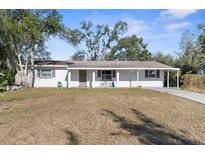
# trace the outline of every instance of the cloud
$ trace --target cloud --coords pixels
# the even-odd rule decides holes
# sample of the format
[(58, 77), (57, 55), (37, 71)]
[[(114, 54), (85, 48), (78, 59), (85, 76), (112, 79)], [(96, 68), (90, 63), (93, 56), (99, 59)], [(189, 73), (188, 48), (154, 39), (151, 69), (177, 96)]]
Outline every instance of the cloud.
[(189, 26), (192, 24), (189, 22), (183, 22), (179, 23), (172, 23), (167, 25), (166, 28), (168, 30), (173, 30), (185, 27)]
[(183, 10), (177, 9), (178, 10), (174, 9), (169, 9), (171, 10), (166, 10), (161, 12), (160, 15), (159, 20), (167, 20), (178, 19), (182, 19), (187, 17), (188, 16), (197, 12), (197, 10), (191, 9), (187, 9)]
[(136, 34), (134, 35), (140, 34), (146, 30), (148, 29), (148, 27), (144, 21), (145, 20), (136, 20), (132, 18), (126, 18), (128, 19), (124, 20), (128, 25), (128, 29), (127, 33), (128, 35), (132, 35)]

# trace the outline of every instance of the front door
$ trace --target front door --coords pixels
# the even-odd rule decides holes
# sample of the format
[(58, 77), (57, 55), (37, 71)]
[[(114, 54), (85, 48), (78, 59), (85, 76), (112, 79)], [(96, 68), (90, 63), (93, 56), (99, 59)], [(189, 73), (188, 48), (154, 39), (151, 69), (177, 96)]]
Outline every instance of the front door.
[(87, 76), (86, 72), (88, 71), (84, 70), (79, 70), (79, 78), (80, 86), (86, 87), (86, 83), (87, 84), (86, 82), (87, 80)]

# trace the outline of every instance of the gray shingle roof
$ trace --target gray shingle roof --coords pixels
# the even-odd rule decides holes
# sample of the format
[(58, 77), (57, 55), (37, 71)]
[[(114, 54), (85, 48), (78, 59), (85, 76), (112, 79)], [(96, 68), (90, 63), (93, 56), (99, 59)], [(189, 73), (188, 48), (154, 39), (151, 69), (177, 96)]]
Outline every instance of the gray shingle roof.
[(38, 60), (33, 63), (36, 65), (66, 65), (73, 64), (67, 61), (55, 60), (54, 60)]
[(50, 61), (35, 61), (35, 65), (38, 67), (58, 67), (73, 68), (89, 68), (87, 69), (94, 68), (131, 68), (150, 68), (148, 69), (157, 68), (168, 69), (172, 69), (176, 70), (178, 68), (174, 68), (170, 66), (154, 61), (66, 61), (52, 60)]
[(70, 67), (78, 68), (80, 67), (87, 68), (171, 68), (173, 67), (160, 63), (159, 63), (155, 61), (69, 61), (74, 64), (71, 64)]

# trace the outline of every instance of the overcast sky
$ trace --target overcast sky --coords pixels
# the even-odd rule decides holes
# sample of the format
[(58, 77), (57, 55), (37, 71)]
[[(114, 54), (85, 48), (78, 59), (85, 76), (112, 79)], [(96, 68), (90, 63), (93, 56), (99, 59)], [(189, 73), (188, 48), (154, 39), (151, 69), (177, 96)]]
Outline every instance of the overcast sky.
[[(205, 10), (59, 10), (59, 12), (63, 17), (63, 22), (67, 27), (74, 28), (79, 28), (79, 23), (82, 21), (91, 21), (95, 24), (106, 24), (111, 26), (120, 20), (128, 23), (128, 30), (127, 35), (131, 35), (134, 34), (140, 37), (143, 37), (145, 43), (148, 43), (148, 49), (153, 53), (158, 51), (162, 51), (164, 53), (168, 53), (172, 55), (175, 53), (180, 51), (179, 43), (180, 43), (181, 34), (186, 30), (190, 30), (195, 33), (198, 33), (196, 26), (200, 23), (205, 23)], [(51, 38), (46, 44), (51, 55), (52, 59), (65, 60), (70, 58), (76, 50), (72, 46), (65, 41), (61, 40), (57, 38)]]

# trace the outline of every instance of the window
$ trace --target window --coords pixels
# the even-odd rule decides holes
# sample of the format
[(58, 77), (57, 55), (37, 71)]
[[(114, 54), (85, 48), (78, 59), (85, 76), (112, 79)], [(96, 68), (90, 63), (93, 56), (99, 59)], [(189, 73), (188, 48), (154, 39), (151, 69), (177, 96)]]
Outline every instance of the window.
[(42, 70), (41, 71), (41, 76), (39, 77), (46, 79), (50, 79), (52, 76), (52, 72), (53, 71), (44, 69)]
[(160, 78), (160, 71), (158, 70), (145, 70), (145, 78)]
[(110, 70), (103, 70), (102, 73), (102, 80), (105, 81), (111, 81), (112, 79), (112, 71)]
[(154, 70), (149, 70), (148, 73), (148, 77), (151, 78), (155, 78), (156, 76), (156, 71)]

